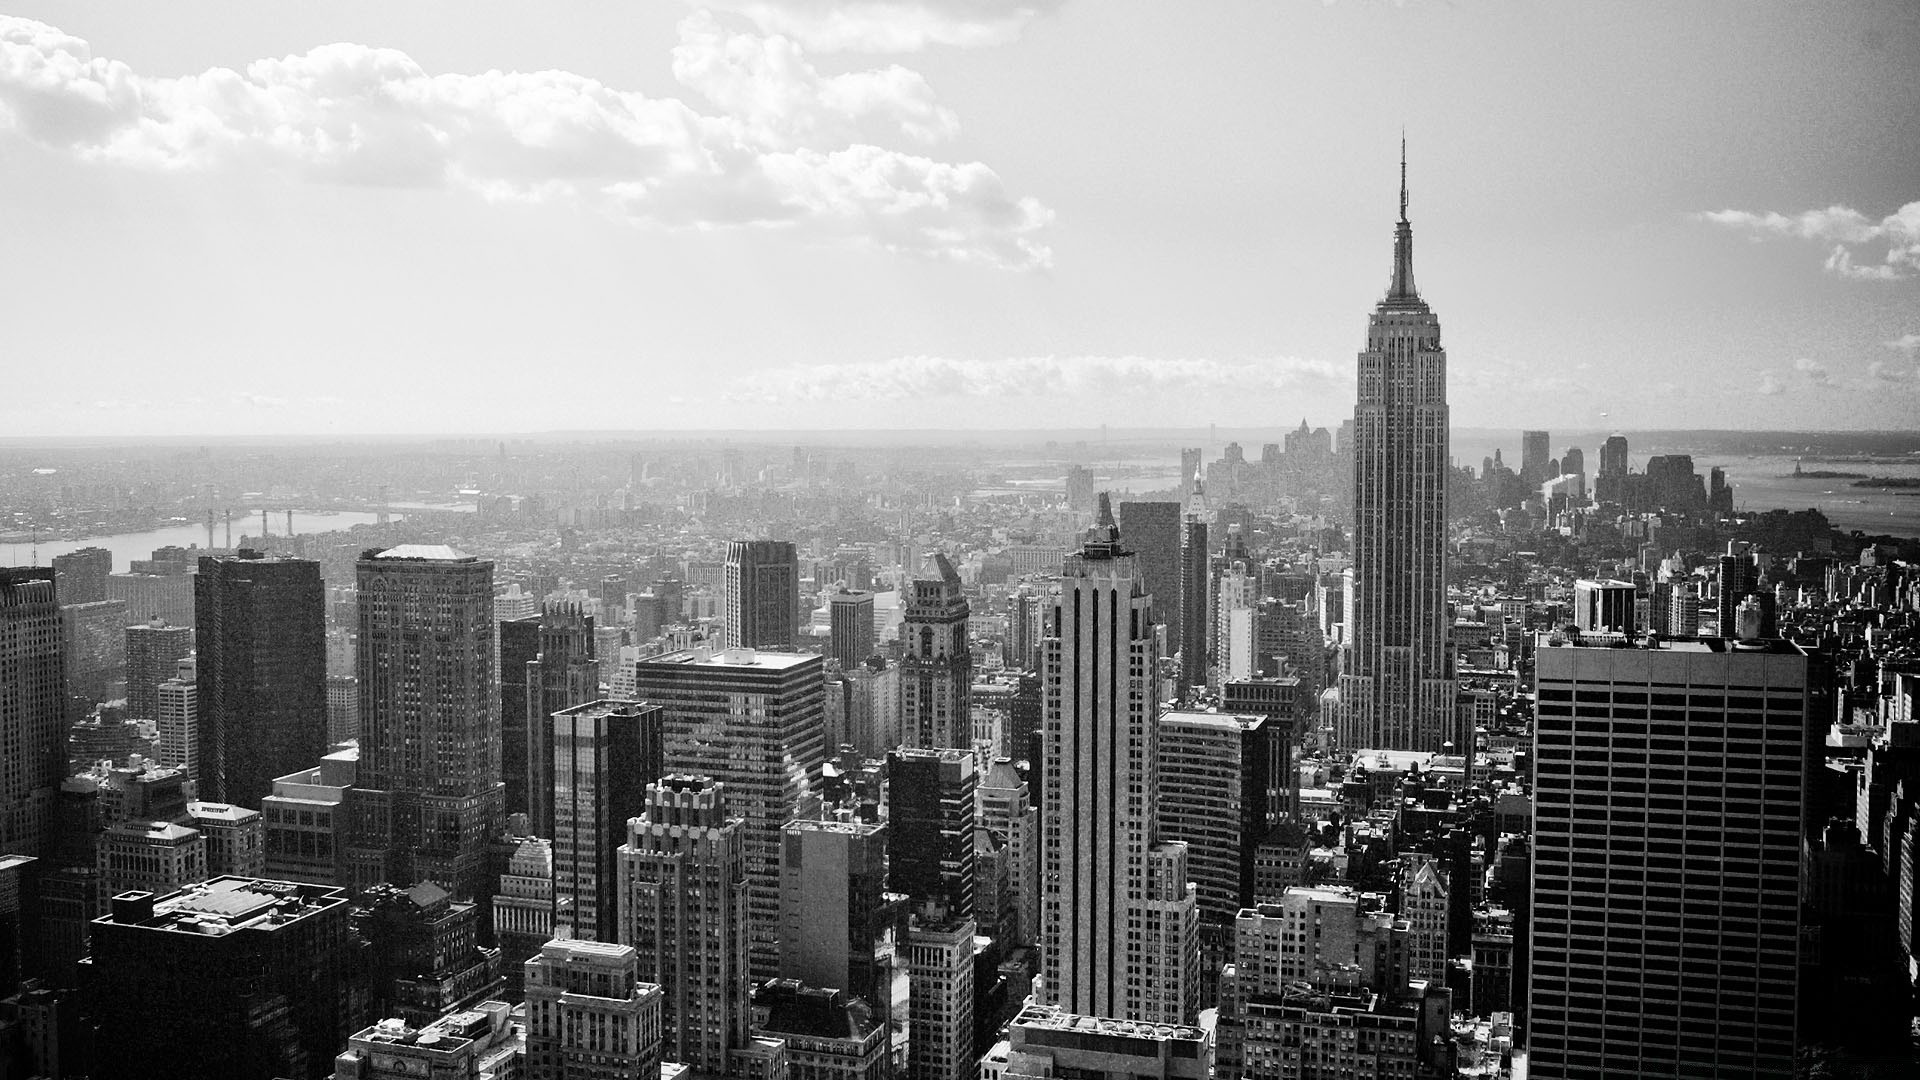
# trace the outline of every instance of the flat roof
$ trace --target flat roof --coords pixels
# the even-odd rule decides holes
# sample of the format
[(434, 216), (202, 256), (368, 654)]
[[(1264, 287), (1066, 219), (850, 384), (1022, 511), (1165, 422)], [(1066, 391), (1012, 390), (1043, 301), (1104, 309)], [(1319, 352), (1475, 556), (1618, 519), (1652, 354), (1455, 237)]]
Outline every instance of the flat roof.
[(710, 651), (703, 649), (683, 650), (638, 660), (641, 665), (665, 665), (694, 666), (706, 668), (738, 668), (786, 670), (808, 662), (824, 662), (818, 653), (771, 652), (752, 649), (736, 648)]
[(448, 545), (402, 544), (376, 553), (372, 557), (376, 559), (407, 559), (461, 561), (470, 560), (475, 558)]
[(1717, 637), (1691, 638), (1664, 638), (1622, 643), (1621, 635), (1586, 635), (1591, 641), (1572, 636), (1557, 641), (1551, 640), (1552, 635), (1542, 633), (1536, 647), (1544, 649), (1617, 649), (1627, 652), (1723, 653), (1765, 655), (1804, 655), (1806, 650), (1793, 642), (1777, 638), (1765, 638), (1746, 641)]
[(222, 820), (236, 823), (261, 816), (258, 811), (223, 803), (194, 801), (188, 804), (188, 813), (196, 819)]
[(1185, 1025), (1160, 1024), (1076, 1014), (1048, 1006), (1033, 1005), (1023, 1008), (1013, 1021), (1016, 1026), (1032, 1028), (1079, 1032), (1144, 1039), (1167, 1040), (1205, 1040), (1206, 1034), (1202, 1028)]
[(1215, 728), (1236, 732), (1265, 723), (1267, 718), (1263, 715), (1255, 714), (1185, 710), (1174, 710), (1163, 713), (1160, 718), (1161, 724), (1170, 722)]

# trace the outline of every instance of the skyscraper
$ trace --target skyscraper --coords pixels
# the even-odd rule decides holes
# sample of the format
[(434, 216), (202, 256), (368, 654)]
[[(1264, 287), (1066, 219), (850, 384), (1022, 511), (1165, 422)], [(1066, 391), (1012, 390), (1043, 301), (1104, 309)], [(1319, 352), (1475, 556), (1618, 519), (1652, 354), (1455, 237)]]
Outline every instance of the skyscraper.
[(1065, 559), (1052, 632), (1043, 643), (1044, 713), (1041, 939), (1044, 1002), (1075, 1013), (1156, 1023), (1180, 1023), (1194, 1013), (1197, 1002), (1197, 917), (1195, 891), (1188, 881), (1186, 844), (1161, 842), (1155, 820), (1159, 700), (1155, 685), (1157, 654), (1151, 604), (1135, 556), (1125, 548), (1103, 493), (1095, 525), (1086, 533), (1081, 550)]
[(1355, 426), (1355, 610), (1349, 612), (1351, 656), (1340, 686), (1341, 738), (1345, 745), (1430, 751), (1455, 738), (1455, 685), (1451, 680), (1446, 636), (1450, 621), (1446, 604), (1447, 493), (1450, 467), (1446, 366), (1438, 319), (1417, 292), (1414, 282), (1403, 147), (1400, 219), (1396, 227), (1394, 270), (1388, 293), (1369, 319), (1368, 348), (1360, 354)]
[(728, 543), (724, 572), (723, 607), (726, 646), (784, 650), (793, 648), (798, 637), (799, 573), (796, 551), (792, 542), (769, 540), (735, 540)]
[(786, 823), (782, 837), (779, 940), (779, 977), (811, 985), (844, 989), (868, 1002), (879, 1016), (892, 1015), (892, 967), (890, 950), (902, 913), (898, 899), (887, 892), (888, 826), (847, 819), (822, 821), (803, 819)]
[[(1040, 826), (1038, 809), (1032, 805), (1029, 786), (1008, 756), (995, 759), (976, 787), (980, 827), (998, 836), (1006, 846), (1009, 866), (1008, 885), (1012, 894), (1012, 926), (1001, 925), (1001, 936), (1014, 944), (1032, 944), (1039, 930)], [(996, 912), (980, 911), (980, 921), (984, 923), (997, 916)]]
[(1176, 650), (1181, 640), (1182, 618), (1180, 590), (1183, 508), (1178, 501), (1135, 502), (1126, 500), (1118, 505), (1118, 526), (1139, 558), (1146, 587), (1155, 602), (1155, 622), (1166, 628), (1167, 650)]
[(910, 897), (916, 907), (937, 907), (955, 919), (969, 918), (974, 912), (975, 893), (974, 866), (977, 780), (971, 751), (903, 749), (888, 755), (888, 822), (892, 831), (889, 888)]
[(553, 940), (525, 964), (527, 1019), (525, 1064), (527, 1080), (659, 1080), (662, 1056), (662, 997), (660, 987), (639, 980), (637, 954), (630, 946), (579, 940)]
[(1194, 688), (1206, 685), (1209, 667), (1208, 648), (1212, 585), (1212, 555), (1209, 546), (1210, 512), (1201, 478), (1197, 471), (1193, 475), (1188, 509), (1183, 522), (1181, 539), (1178, 604), (1180, 609), (1180, 686)]
[(846, 670), (856, 667), (875, 652), (874, 599), (872, 593), (862, 590), (841, 589), (830, 596), (830, 638), (832, 654)]
[(244, 548), (234, 557), (201, 557), (194, 584), (199, 714), (199, 790), (202, 797), (255, 809), (272, 790), (274, 778), (309, 767), (327, 751), (325, 592), (317, 561), (267, 556)]
[(1550, 478), (1550, 432), (1543, 430), (1527, 430), (1522, 432), (1522, 449), (1520, 473), (1523, 482), (1536, 489), (1542, 481)]
[(1536, 794), (1531, 896), (1530, 1076), (1541, 1078), (1792, 1076), (1796, 1019), (1803, 758), (1809, 707), (1809, 658), (1799, 647), (1779, 640), (1693, 639), (1634, 649), (1547, 643), (1537, 651)]
[(196, 663), (191, 660), (175, 661), (174, 676), (156, 687), (156, 727), (158, 738), (156, 752), (161, 765), (182, 769), (188, 779), (197, 781), (199, 773), (199, 752), (198, 729), (200, 712)]
[(726, 1071), (729, 1051), (744, 1045), (750, 1035), (752, 986), (748, 970), (748, 906), (744, 820), (726, 814), (721, 785), (707, 777), (672, 773), (649, 787), (645, 813), (627, 823), (626, 844), (620, 848), (620, 942), (636, 947), (641, 977), (662, 987), (664, 1042), (671, 1059), (718, 1076)]
[(779, 964), (780, 829), (786, 822), (815, 812), (825, 749), (823, 739), (824, 658), (818, 656), (731, 649), (715, 654), (703, 649), (666, 654), (636, 662), (636, 697), (665, 707), (665, 771), (712, 777), (723, 785), (726, 815), (742, 818), (749, 890), (752, 973), (756, 981), (777, 976)]
[[(502, 776), (504, 784), (504, 807), (507, 814), (526, 813), (531, 817), (529, 790), (529, 680), (528, 665), (539, 658), (541, 617), (536, 613), (520, 617), (500, 619), (498, 629)], [(533, 835), (547, 835), (536, 830)]]
[(405, 545), (363, 553), (357, 564), (359, 617), (358, 666), (362, 699), (357, 783), (348, 794), (347, 872), (356, 893), (382, 881), (403, 885), (430, 880), (460, 900), (484, 897), (493, 884), (488, 873), (488, 845), (501, 825), (503, 791), (494, 686), (493, 564), (442, 545)]
[(944, 553), (932, 555), (939, 577), (915, 579), (906, 600), (902, 631), (904, 654), (900, 667), (902, 733), (906, 746), (923, 748), (965, 748), (971, 746), (971, 696), (973, 664), (968, 642), (969, 605), (959, 576)]
[(648, 786), (662, 774), (663, 708), (638, 702), (602, 700), (561, 710), (549, 718), (554, 784), (549, 816), (553, 823), (556, 925), (567, 928), (571, 937), (609, 942), (618, 941), (617, 916), (618, 847), (628, 821), (643, 812)]
[(111, 575), (113, 561), (111, 551), (98, 547), (88, 547), (52, 557), (50, 563), (54, 571), (57, 591), (61, 603), (70, 604), (89, 603), (109, 599), (107, 578)]
[(168, 625), (163, 619), (155, 618), (151, 622), (126, 627), (126, 715), (131, 719), (158, 719), (157, 686), (177, 674), (178, 661), (193, 651), (194, 630), (189, 627)]
[[(596, 661), (595, 622), (577, 605), (546, 605), (539, 619), (537, 659), (518, 673), (525, 681), (525, 716), (519, 728), (525, 735), (526, 790), (527, 810), (533, 835), (552, 837), (554, 828), (551, 810), (555, 781), (551, 718), (557, 712), (599, 699), (600, 669)], [(516, 628), (516, 641), (525, 633)]]
[(0, 760), (6, 763), (0, 770), (0, 853), (42, 857), (48, 853), (54, 805), (65, 773), (63, 665), (60, 616), (56, 600), (55, 571), (50, 568), (0, 568)]

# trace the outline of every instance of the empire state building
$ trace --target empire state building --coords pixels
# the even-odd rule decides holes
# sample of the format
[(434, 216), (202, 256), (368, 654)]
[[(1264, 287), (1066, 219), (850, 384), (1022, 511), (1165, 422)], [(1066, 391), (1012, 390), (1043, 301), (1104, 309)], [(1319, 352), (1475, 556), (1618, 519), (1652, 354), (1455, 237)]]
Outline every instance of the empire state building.
[(1446, 574), (1447, 489), (1450, 467), (1446, 366), (1438, 318), (1417, 292), (1414, 281), (1403, 142), (1399, 220), (1396, 226), (1393, 273), (1389, 290), (1370, 317), (1366, 350), (1359, 354), (1354, 444), (1354, 593), (1346, 669), (1340, 681), (1337, 738), (1349, 748), (1439, 751), (1447, 741), (1456, 741), (1455, 697), (1447, 639)]

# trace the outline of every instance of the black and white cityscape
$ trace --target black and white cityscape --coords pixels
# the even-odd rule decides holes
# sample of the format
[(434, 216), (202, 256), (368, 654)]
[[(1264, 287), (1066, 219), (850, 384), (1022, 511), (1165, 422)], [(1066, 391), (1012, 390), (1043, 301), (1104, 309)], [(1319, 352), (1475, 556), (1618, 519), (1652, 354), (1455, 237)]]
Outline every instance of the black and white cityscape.
[(1133, 0), (656, 0), (646, 5), (84, 5), (46, 0), (0, 23), (0, 872), (0, 1080), (1882, 1080), (1920, 1076), (1920, 64), (1920, 9), (1904, 1), (1497, 8), (1432, 2), (1155, 4)]

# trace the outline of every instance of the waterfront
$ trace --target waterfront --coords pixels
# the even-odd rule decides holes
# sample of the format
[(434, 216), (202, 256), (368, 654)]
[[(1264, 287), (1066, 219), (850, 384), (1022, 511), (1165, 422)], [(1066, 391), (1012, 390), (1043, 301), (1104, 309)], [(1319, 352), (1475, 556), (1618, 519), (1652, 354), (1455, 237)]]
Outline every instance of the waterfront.
[[(29, 542), (0, 544), (0, 556), (4, 556), (4, 565), (49, 565), (52, 557), (88, 547), (103, 547), (113, 554), (113, 572), (127, 572), (132, 559), (147, 559), (155, 549), (168, 546), (205, 548), (208, 536), (204, 522), (196, 524), (172, 524), (157, 529), (72, 540), (42, 538), (36, 546)], [(296, 510), (293, 514), (293, 531), (297, 534), (343, 531), (358, 525), (376, 523), (376, 514), (367, 512), (304, 512)], [(236, 514), (233, 520), (233, 533), (236, 543), (242, 535), (256, 534), (260, 526), (260, 510), (256, 508), (244, 515)], [(272, 535), (280, 535), (287, 523), (286, 511), (268, 511)], [(215, 544), (225, 544), (224, 523), (216, 522), (214, 537)], [(395, 513), (390, 519), (398, 521), (403, 516)]]

